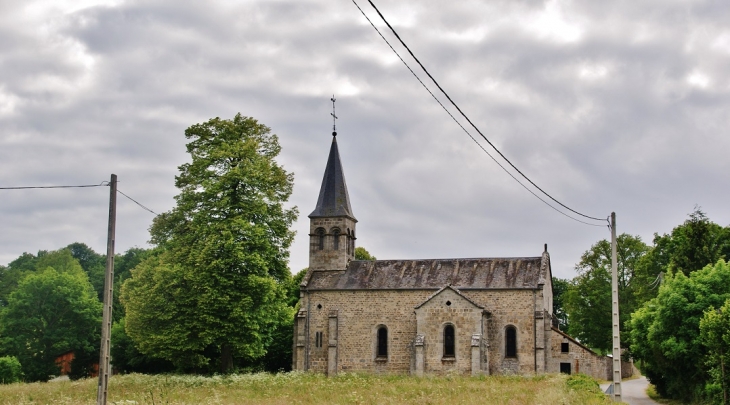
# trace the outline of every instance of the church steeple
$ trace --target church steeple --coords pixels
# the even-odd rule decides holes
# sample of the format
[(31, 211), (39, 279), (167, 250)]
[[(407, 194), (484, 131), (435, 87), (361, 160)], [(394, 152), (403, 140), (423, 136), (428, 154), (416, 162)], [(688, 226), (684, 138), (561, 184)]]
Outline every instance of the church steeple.
[[(354, 259), (355, 241), (355, 226), (357, 221), (352, 212), (348, 193), (337, 144), (335, 126), (333, 125), (333, 136), (328, 159), (316, 207), (310, 215), (310, 259), (309, 269), (314, 270), (346, 270), (349, 261)], [(333, 95), (333, 121), (337, 118), (334, 113), (334, 104), (335, 100)]]
[(326, 167), (316, 207), (309, 217), (310, 218), (345, 216), (355, 220), (351, 207), (343, 170), (340, 159), (336, 140), (336, 136), (333, 136), (332, 142)]

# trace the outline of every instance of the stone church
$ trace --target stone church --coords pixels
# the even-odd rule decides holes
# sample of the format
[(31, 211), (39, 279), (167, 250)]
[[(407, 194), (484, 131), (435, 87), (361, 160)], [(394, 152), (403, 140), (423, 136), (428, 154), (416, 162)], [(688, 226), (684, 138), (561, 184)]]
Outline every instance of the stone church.
[(354, 258), (357, 220), (351, 207), (335, 135), (332, 142), (316, 207), (310, 215), (309, 268), (301, 284), (300, 306), (294, 325), (293, 369), (334, 375), (340, 372), (396, 373), (417, 375), (454, 373), (475, 375), (488, 374), (585, 373), (601, 379), (610, 379), (610, 358), (599, 356), (560, 330), (552, 313), (553, 300), (550, 258), (546, 245), (541, 254), (529, 257), (397, 260), (361, 261)]

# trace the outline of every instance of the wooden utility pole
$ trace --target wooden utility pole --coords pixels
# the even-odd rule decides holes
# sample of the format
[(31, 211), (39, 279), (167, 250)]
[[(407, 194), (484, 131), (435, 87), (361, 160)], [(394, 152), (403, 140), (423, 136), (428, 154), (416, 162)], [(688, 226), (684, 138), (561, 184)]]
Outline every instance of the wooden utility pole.
[(101, 343), (99, 365), (99, 375), (97, 397), (97, 405), (106, 405), (107, 401), (108, 380), (111, 373), (110, 366), (110, 340), (112, 316), (113, 291), (114, 257), (116, 213), (117, 176), (111, 173), (110, 190), (109, 214), (108, 223), (107, 258), (104, 288), (103, 321), (101, 335)]
[(611, 212), (611, 241), (612, 281), (612, 310), (613, 362), (613, 402), (622, 402), (621, 377), (621, 360), (620, 337), (619, 305), (618, 282), (617, 257), (616, 217), (615, 212)]

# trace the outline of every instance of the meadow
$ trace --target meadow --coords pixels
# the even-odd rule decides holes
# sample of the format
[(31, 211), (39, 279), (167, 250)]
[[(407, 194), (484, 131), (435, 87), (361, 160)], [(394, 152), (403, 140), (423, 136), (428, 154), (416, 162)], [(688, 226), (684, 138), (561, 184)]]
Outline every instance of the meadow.
[[(134, 374), (113, 376), (110, 381), (108, 403), (121, 405), (144, 404), (411, 404), (469, 404), (520, 405), (524, 404), (545, 405), (571, 405), (610, 404), (609, 400), (589, 376), (543, 375), (533, 377), (499, 376), (468, 377), (462, 376), (417, 378), (408, 376), (390, 375), (344, 374), (331, 378), (316, 374), (291, 372), (275, 374), (261, 373), (206, 377), (186, 375), (148, 375)], [(0, 386), (0, 404), (95, 404), (98, 379), (87, 379), (76, 381), (60, 381), (44, 383), (19, 383)]]

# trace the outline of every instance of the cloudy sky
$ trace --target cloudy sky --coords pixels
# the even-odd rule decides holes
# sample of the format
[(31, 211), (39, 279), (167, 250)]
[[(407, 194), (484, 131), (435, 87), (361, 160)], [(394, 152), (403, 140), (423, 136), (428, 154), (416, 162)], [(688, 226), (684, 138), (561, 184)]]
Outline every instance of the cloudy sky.
[[(455, 124), (397, 58), (350, 0), (129, 1), (117, 0), (0, 2), (0, 187), (97, 184), (117, 173), (120, 190), (159, 214), (174, 206), (176, 168), (186, 161), (184, 129), (213, 117), (232, 118), (237, 112), (257, 118), (279, 136), (283, 150), (279, 161), (296, 176), (291, 204), (300, 208), (290, 266), (295, 271), (307, 266), (308, 214), (314, 209), (331, 139), (331, 95), (337, 97), (338, 142), (357, 224), (358, 243), (381, 259), (537, 256), (548, 243), (555, 276), (572, 277), (581, 253), (609, 234), (606, 226), (585, 226), (552, 210), (511, 179)], [(548, 193), (577, 211), (600, 218), (617, 211), (618, 231), (638, 235), (650, 243), (654, 232), (668, 233), (698, 205), (718, 224), (730, 225), (728, 174), (730, 170), (730, 3), (723, 1), (499, 1), (373, 0), (412, 50), (476, 125), (512, 162)], [(77, 240), (105, 253), (109, 188), (0, 191), (0, 264), (6, 264), (24, 252), (57, 249)], [(153, 215), (121, 196), (118, 203), (117, 252), (146, 244)], [(406, 55), (366, 0), (355, 0), (398, 51)]]

